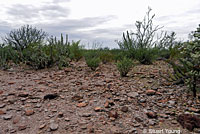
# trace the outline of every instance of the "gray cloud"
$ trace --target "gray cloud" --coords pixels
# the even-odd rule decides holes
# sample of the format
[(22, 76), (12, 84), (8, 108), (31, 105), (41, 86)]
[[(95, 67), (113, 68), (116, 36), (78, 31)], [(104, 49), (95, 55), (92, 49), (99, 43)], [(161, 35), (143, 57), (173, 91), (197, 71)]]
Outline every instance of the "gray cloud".
[(68, 9), (56, 4), (48, 3), (50, 4), (44, 4), (40, 6), (37, 7), (32, 5), (26, 5), (20, 4), (12, 5), (11, 7), (7, 7), (7, 14), (11, 19), (16, 20), (20, 19), (20, 20), (25, 22), (29, 22), (35, 19), (41, 20), (42, 19), (50, 20), (59, 18), (60, 17), (66, 17), (68, 16), (70, 12), (69, 9)]
[(46, 24), (40, 24), (40, 26), (47, 30), (55, 32), (72, 31), (77, 31), (81, 29), (84, 29), (94, 27), (100, 25), (109, 21), (115, 18), (113, 17), (115, 16), (107, 16), (103, 17), (90, 17), (79, 19), (71, 19), (57, 20), (51, 23), (50, 21), (49, 24), (45, 23)]
[(57, 3), (66, 2), (72, 1), (70, 0), (53, 0), (53, 3)]

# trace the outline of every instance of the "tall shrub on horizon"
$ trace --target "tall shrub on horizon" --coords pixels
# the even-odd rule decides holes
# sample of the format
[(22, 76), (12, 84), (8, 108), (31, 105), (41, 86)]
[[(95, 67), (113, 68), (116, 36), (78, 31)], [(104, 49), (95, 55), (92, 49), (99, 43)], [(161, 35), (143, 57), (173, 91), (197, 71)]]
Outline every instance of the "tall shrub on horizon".
[(148, 8), (148, 13), (147, 11), (146, 15), (142, 21), (136, 21), (135, 25), (136, 27), (136, 31), (134, 32), (129, 32), (123, 33), (123, 36), (122, 41), (119, 41), (117, 42), (120, 48), (120, 49), (124, 50), (128, 53), (129, 57), (129, 58), (133, 58), (137, 59), (140, 63), (145, 64), (151, 64), (155, 58), (155, 52), (153, 48), (155, 48), (158, 44), (159, 40), (164, 40), (166, 35), (166, 34), (156, 39), (155, 36), (158, 30), (159, 30), (163, 27), (158, 26), (160, 25), (154, 26), (153, 24), (153, 20), (155, 16), (155, 14), (151, 15), (152, 8)]

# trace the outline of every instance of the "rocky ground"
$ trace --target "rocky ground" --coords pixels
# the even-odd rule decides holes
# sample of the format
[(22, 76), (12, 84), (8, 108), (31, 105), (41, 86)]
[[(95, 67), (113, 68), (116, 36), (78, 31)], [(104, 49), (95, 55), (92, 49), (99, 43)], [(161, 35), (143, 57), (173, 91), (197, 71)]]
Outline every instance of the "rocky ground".
[[(199, 115), (200, 111), (200, 104), (197, 100), (193, 100), (191, 94), (186, 92), (187, 87), (179, 85), (172, 85), (159, 75), (159, 70), (163, 75), (167, 74), (170, 69), (164, 62), (160, 61), (156, 62), (152, 65), (136, 65), (126, 78), (121, 78), (114, 64), (101, 65), (95, 72), (90, 71), (83, 60), (72, 64), (71, 66), (62, 70), (52, 69), (42, 70), (36, 71), (28, 69), (13, 68), (7, 71), (0, 71), (0, 134), (70, 134), (82, 134), (86, 133), (105, 134), (123, 134), (161, 133), (180, 134), (188, 134), (192, 133), (185, 129), (178, 123), (176, 119), (179, 114), (187, 112)], [(200, 129), (195, 129), (193, 133), (200, 133)]]

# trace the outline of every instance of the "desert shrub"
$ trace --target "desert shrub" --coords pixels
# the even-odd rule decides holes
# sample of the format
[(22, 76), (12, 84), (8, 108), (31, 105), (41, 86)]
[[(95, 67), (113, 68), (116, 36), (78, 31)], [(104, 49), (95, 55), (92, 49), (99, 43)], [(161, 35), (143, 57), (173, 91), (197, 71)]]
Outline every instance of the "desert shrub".
[(121, 61), (117, 62), (116, 66), (117, 64), (117, 68), (120, 73), (121, 77), (123, 77), (127, 76), (128, 72), (129, 72), (133, 65), (133, 63), (131, 59), (124, 57)]
[(137, 43), (133, 37), (132, 37), (128, 31), (127, 31), (126, 35), (124, 32), (123, 35), (122, 41), (119, 41), (117, 42), (119, 47), (120, 47), (121, 50), (123, 50), (123, 52), (127, 52), (126, 53), (122, 53), (126, 55), (126, 57), (133, 59), (135, 58), (135, 53), (134, 53), (136, 49), (137, 45), (136, 43)]
[(5, 38), (4, 36), (4, 40), (5, 44), (11, 45), (11, 46), (20, 51), (26, 48), (30, 44), (36, 43), (40, 43), (44, 41), (44, 40), (47, 36), (47, 33), (45, 32), (41, 29), (40, 30), (35, 27), (33, 27), (29, 25), (25, 25), (18, 29), (15, 29), (11, 31), (10, 32)]
[(47, 55), (45, 46), (44, 46), (41, 44), (33, 43), (35, 44), (29, 44), (27, 48), (22, 51), (24, 59), (24, 63), (28, 65), (37, 70), (38, 69), (43, 69), (51, 66), (52, 64), (53, 66), (53, 62), (51, 60), (49, 55)]
[(181, 56), (178, 63), (174, 62), (176, 61), (170, 60), (168, 62), (172, 67), (174, 71), (174, 74), (169, 73), (169, 77), (168, 80), (174, 81), (179, 83), (183, 83), (187, 85), (188, 85), (189, 89), (191, 89), (193, 93), (193, 96), (196, 97), (197, 88), (200, 83), (199, 84), (200, 78), (200, 24), (198, 29), (194, 32), (192, 34), (194, 38), (195, 39), (185, 43), (184, 44), (182, 47), (180, 54)]
[(55, 37), (51, 37), (49, 40), (49, 45), (45, 48), (49, 49), (46, 51), (47, 53), (50, 57), (51, 61), (57, 65), (60, 70), (63, 67), (67, 67), (69, 64), (69, 60), (68, 60), (70, 52), (69, 51), (70, 43), (68, 41), (68, 36), (66, 33), (66, 40), (64, 43), (63, 35), (61, 34), (60, 40), (56, 40), (58, 39)]
[(71, 60), (75, 60), (76, 61), (80, 60), (83, 56), (82, 46), (81, 48), (80, 43), (80, 41), (74, 42), (73, 40), (72, 43), (69, 47), (69, 56)]
[(85, 60), (93, 58), (99, 58), (100, 55), (100, 51), (99, 50), (95, 50), (91, 49), (93, 50), (88, 50), (84, 52), (84, 54)]
[(165, 34), (163, 38), (157, 42), (155, 48), (158, 49), (158, 57), (160, 57), (166, 59), (174, 60), (178, 59), (180, 55), (179, 56), (180, 52), (180, 47), (184, 44), (180, 41), (176, 41), (176, 34), (177, 33), (173, 32), (170, 34), (168, 35), (165, 31)]
[(86, 59), (86, 64), (89, 65), (87, 66), (91, 68), (91, 70), (95, 71), (96, 69), (99, 65), (101, 61), (100, 58), (96, 57), (92, 58)]
[(91, 70), (95, 71), (96, 69), (99, 65), (101, 61), (99, 57), (99, 52), (100, 54), (99, 50), (88, 50), (88, 51), (84, 53), (84, 55), (86, 63), (88, 66), (89, 68), (90, 66)]
[[(136, 27), (136, 32), (129, 32), (123, 33), (122, 41), (119, 41), (117, 42), (120, 48), (121, 49), (127, 52), (127, 57), (128, 57), (132, 59), (137, 59), (142, 64), (151, 64), (154, 60), (156, 57), (154, 56), (158, 56), (159, 52), (160, 49), (163, 48), (167, 47), (166, 45), (170, 46), (169, 45), (170, 41), (174, 39), (174, 34), (173, 34), (170, 36), (168, 36), (166, 32), (166, 34), (160, 34), (160, 37), (156, 38), (155, 36), (157, 31), (161, 29), (163, 27), (155, 26), (153, 24), (153, 20), (155, 16), (155, 14), (153, 15), (149, 14), (151, 13), (151, 10), (150, 7), (146, 15), (143, 20), (144, 21), (136, 21), (135, 25)], [(156, 47), (157, 49), (157, 50), (155, 49)], [(153, 51), (153, 55), (152, 53)]]
[(61, 69), (64, 67), (68, 67), (69, 66), (69, 62), (65, 56), (59, 56), (59, 59), (57, 63), (58, 68)]
[(105, 51), (105, 50), (101, 52), (100, 53), (100, 60), (101, 60), (103, 64), (105, 64), (112, 61), (113, 60), (113, 56), (109, 51)]
[(157, 50), (153, 49), (148, 48), (150, 49), (146, 48), (139, 48), (141, 49), (137, 49), (135, 52), (135, 59), (136, 59), (142, 64), (143, 64), (147, 65), (152, 64), (156, 57), (155, 54), (156, 56), (156, 51)]
[(125, 56), (126, 58), (125, 54), (127, 53), (123, 52), (120, 52), (114, 55), (114, 61), (116, 62), (121, 61)]
[(9, 51), (9, 47), (4, 45), (5, 44), (0, 44), (0, 68), (3, 69), (8, 69), (9, 67), (9, 62), (10, 58)]

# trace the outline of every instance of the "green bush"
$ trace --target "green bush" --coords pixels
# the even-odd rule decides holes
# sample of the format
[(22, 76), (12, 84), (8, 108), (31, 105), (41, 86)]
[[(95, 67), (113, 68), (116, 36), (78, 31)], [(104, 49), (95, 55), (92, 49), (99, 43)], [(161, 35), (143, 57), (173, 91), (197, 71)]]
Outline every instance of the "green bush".
[(73, 40), (72, 43), (69, 47), (69, 58), (72, 60), (78, 61), (83, 57), (83, 53), (82, 48), (80, 45), (80, 41), (74, 42)]
[(120, 73), (121, 77), (123, 77), (127, 76), (128, 72), (129, 72), (133, 65), (133, 63), (131, 59), (124, 57), (121, 61), (117, 62), (117, 68)]
[(174, 81), (180, 83), (180, 82), (185, 84), (188, 85), (189, 89), (191, 89), (193, 93), (193, 96), (196, 97), (197, 88), (199, 85), (198, 81), (200, 81), (200, 24), (198, 29), (197, 27), (197, 31), (193, 32), (193, 34), (194, 40), (192, 40), (189, 42), (184, 43), (184, 44), (180, 50), (180, 56), (179, 63), (174, 62), (176, 61), (170, 60), (168, 62), (172, 67), (174, 71), (174, 73), (173, 75), (169, 73), (170, 79), (168, 80)]
[(92, 58), (86, 59), (86, 64), (89, 65), (87, 66), (91, 68), (91, 70), (95, 71), (96, 69), (99, 65), (101, 61), (100, 58), (96, 57), (94, 58)]
[(101, 60), (103, 64), (105, 64), (112, 61), (113, 59), (113, 55), (108, 51), (104, 51), (100, 53), (100, 60)]
[(90, 66), (91, 70), (95, 71), (96, 69), (99, 65), (101, 61), (99, 57), (99, 52), (100, 54), (99, 50), (87, 50), (84, 54), (85, 59), (86, 63), (88, 66), (89, 68)]
[(52, 64), (53, 66), (53, 62), (50, 57), (45, 50), (46, 50), (45, 48), (46, 46), (41, 45), (43, 44), (29, 44), (27, 48), (22, 51), (24, 59), (24, 63), (32, 67), (37, 70), (38, 69), (42, 69), (50, 67)]
[(0, 68), (3, 69), (8, 69), (9, 67), (9, 62), (10, 58), (9, 51), (9, 47), (8, 46), (4, 46), (4, 44), (0, 44)]
[(5, 43), (5, 44), (10, 45), (15, 49), (19, 51), (21, 51), (27, 47), (28, 47), (29, 44), (41, 43), (46, 39), (47, 35), (48, 34), (41, 29), (40, 30), (35, 27), (33, 27), (29, 25), (25, 25), (20, 28), (18, 29), (11, 30), (9, 34), (3, 38), (3, 39)]
[(152, 64), (156, 57), (155, 58), (156, 54), (156, 50), (152, 49), (142, 48), (138, 49), (135, 51), (135, 59), (136, 59), (142, 64), (143, 64), (147, 65)]

